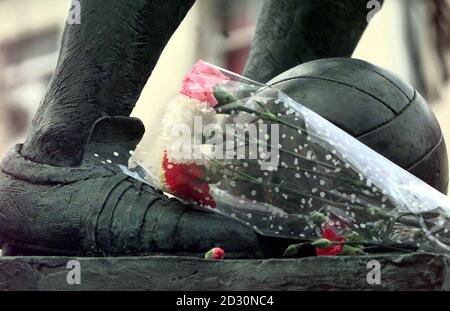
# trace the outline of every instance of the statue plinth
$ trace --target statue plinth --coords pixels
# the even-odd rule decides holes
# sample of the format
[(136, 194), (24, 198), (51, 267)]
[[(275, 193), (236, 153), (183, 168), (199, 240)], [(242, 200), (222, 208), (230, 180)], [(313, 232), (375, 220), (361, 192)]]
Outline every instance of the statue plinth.
[[(450, 256), (423, 253), (417, 254), (380, 255), (357, 257), (315, 257), (300, 259), (270, 260), (237, 260), (205, 261), (200, 259), (184, 257), (132, 257), (98, 258), (38, 257), (0, 257), (0, 290), (181, 290), (185, 291), (200, 290), (213, 291), (220, 290), (334, 290), (450, 290)], [(68, 273), (73, 270), (66, 265), (73, 260), (80, 262), (81, 284), (70, 285), (67, 281)], [(380, 284), (369, 284), (366, 277), (371, 270), (368, 266), (368, 262), (376, 259), (380, 264)]]

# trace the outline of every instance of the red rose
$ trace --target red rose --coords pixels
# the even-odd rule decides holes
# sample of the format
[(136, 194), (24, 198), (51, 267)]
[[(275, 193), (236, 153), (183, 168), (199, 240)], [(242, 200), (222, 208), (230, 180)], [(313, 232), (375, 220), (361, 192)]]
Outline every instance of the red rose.
[[(338, 256), (341, 252), (344, 246), (345, 245), (336, 245), (325, 249), (322, 249), (316, 248), (316, 252), (317, 256)], [(337, 242), (341, 243), (345, 241), (346, 240), (342, 237), (337, 235), (333, 229), (329, 227), (324, 230), (322, 234), (322, 238), (326, 239), (333, 242)]]

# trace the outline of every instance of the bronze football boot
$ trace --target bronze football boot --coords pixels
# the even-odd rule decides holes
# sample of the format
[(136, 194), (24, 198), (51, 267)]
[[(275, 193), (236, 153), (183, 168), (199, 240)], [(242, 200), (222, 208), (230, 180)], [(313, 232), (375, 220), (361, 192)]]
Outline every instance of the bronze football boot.
[(134, 150), (145, 130), (140, 121), (129, 116), (166, 43), (195, 1), (157, 0), (81, 0), (81, 24), (66, 25), (58, 65), (46, 95), (40, 106), (24, 144), (15, 146), (2, 162), (0, 176), (0, 240), (4, 255), (82, 255), (98, 256), (121, 255), (169, 254), (200, 255), (216, 245), (226, 249), (228, 257), (259, 257), (257, 236), (252, 229), (235, 221), (168, 198), (160, 191), (130, 177), (113, 165), (102, 165), (92, 153), (117, 152), (125, 164), (130, 150)]

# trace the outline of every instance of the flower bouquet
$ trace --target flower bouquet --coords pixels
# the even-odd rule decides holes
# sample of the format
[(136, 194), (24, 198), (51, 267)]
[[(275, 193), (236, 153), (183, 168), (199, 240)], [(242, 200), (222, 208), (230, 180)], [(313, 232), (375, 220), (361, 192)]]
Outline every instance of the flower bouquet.
[(379, 249), (397, 251), (427, 250), (450, 253), (450, 202), (448, 198), (315, 113), (296, 102), (280, 91), (212, 65), (199, 61), (185, 78), (181, 90), (168, 105), (163, 121), (161, 139), (164, 149), (161, 155), (160, 170), (157, 175), (149, 173), (143, 166), (133, 173), (126, 168), (126, 172), (179, 198), (228, 217), (232, 217), (252, 227), (260, 234), (298, 239), (300, 243), (287, 248), (285, 256), (293, 256), (306, 243), (314, 245), (317, 255), (359, 255)]

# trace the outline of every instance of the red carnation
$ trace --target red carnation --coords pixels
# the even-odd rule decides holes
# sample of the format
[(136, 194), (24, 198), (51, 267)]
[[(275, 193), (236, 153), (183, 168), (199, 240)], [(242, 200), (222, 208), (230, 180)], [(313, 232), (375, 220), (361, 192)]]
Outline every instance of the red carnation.
[(164, 152), (163, 163), (163, 173), (168, 190), (181, 198), (193, 201), (203, 206), (207, 206), (212, 208), (216, 208), (216, 203), (209, 193), (210, 189), (209, 184), (204, 180), (205, 175), (203, 170), (197, 164), (178, 164), (170, 162), (166, 152)]
[[(344, 246), (345, 245), (335, 245), (328, 248), (322, 249), (316, 248), (316, 252), (317, 256), (337, 256), (341, 253)], [(341, 243), (345, 241), (346, 240), (342, 237), (337, 235), (333, 229), (329, 227), (324, 230), (322, 234), (322, 238), (326, 239), (332, 242), (336, 242)]]
[(205, 259), (210, 260), (220, 260), (224, 258), (225, 253), (223, 249), (219, 248), (213, 248), (205, 254)]

